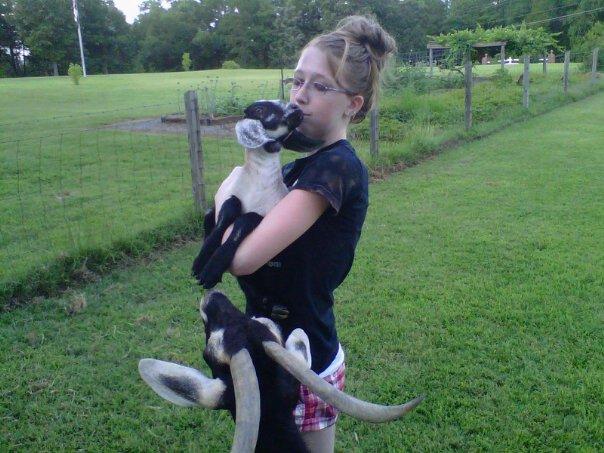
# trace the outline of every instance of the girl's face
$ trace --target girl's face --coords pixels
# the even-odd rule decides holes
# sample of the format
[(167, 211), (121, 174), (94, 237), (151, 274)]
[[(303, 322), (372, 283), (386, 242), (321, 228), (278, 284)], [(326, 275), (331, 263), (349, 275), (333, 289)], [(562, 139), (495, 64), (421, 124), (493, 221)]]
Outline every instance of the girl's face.
[[(306, 115), (298, 129), (304, 134), (312, 138), (323, 140), (326, 145), (346, 137), (346, 129), (351, 117), (360, 109), (363, 103), (363, 97), (359, 95), (353, 95), (342, 92), (328, 90), (323, 92), (318, 90), (317, 86), (340, 89), (344, 88), (337, 84), (331, 72), (327, 57), (322, 50), (314, 46), (309, 46), (302, 52), (293, 76), (299, 85), (290, 91), (290, 102), (299, 106)], [(319, 85), (314, 85), (316, 81)]]

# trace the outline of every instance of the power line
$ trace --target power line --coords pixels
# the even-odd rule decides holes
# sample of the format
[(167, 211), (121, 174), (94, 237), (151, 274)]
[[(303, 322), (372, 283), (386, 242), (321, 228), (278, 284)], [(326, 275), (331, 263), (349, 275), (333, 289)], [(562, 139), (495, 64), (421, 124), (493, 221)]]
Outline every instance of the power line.
[[(497, 8), (507, 3), (514, 3), (514, 0), (502, 0), (495, 4), (493, 3), (480, 5), (476, 5), (472, 7), (464, 8), (460, 7), (455, 9), (455, 11), (459, 11), (462, 14), (466, 14), (471, 12), (475, 12), (475, 14), (479, 14), (484, 12), (492, 8)], [(453, 11), (451, 8), (449, 12)], [(517, 0), (520, 1), (525, 1), (523, 0)]]
[[(504, 25), (505, 21), (511, 22), (515, 21), (515, 20), (526, 16), (541, 15), (552, 11), (559, 10), (565, 8), (569, 8), (580, 5), (578, 3), (570, 3), (555, 7), (544, 10), (531, 12), (521, 13), (515, 16), (501, 18), (489, 20), (483, 23), (486, 25), (492, 26), (497, 25)], [(494, 8), (499, 5), (493, 5)]]
[(526, 23), (526, 25), (530, 25), (543, 22), (548, 22), (553, 20), (560, 19), (573, 16), (585, 14), (602, 10), (604, 10), (604, 7), (601, 7), (590, 10), (577, 12), (561, 16), (551, 18), (537, 21), (530, 22)]
[(496, 19), (485, 22), (485, 25), (502, 25), (504, 23), (498, 24), (498, 22), (508, 21), (513, 22), (517, 19), (527, 16), (544, 14), (548, 12), (558, 10), (563, 8), (567, 8), (580, 5), (578, 2), (573, 4), (568, 4), (555, 7), (545, 10), (533, 12), (519, 14), (515, 16), (508, 17), (506, 18)]

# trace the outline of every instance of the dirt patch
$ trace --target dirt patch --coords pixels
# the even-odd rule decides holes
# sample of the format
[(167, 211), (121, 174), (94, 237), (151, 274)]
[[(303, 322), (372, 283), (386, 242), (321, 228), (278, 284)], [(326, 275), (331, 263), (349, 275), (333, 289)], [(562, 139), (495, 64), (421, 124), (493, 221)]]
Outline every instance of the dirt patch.
[[(161, 118), (146, 118), (142, 119), (125, 121), (104, 126), (100, 129), (107, 129), (118, 130), (151, 134), (187, 134), (187, 128), (186, 123), (180, 122), (162, 122)], [(222, 124), (212, 125), (200, 125), (201, 135), (223, 138), (231, 138), (235, 136), (234, 128), (235, 122)]]

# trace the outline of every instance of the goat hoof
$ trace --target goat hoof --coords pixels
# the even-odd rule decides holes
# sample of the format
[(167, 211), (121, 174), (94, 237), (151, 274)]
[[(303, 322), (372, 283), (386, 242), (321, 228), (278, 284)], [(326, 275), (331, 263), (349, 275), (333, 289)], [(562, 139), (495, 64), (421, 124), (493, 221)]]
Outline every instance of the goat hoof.
[(198, 276), (198, 280), (201, 285), (206, 289), (211, 289), (218, 284), (221, 280), (222, 273), (213, 272), (209, 268), (208, 270), (204, 269)]

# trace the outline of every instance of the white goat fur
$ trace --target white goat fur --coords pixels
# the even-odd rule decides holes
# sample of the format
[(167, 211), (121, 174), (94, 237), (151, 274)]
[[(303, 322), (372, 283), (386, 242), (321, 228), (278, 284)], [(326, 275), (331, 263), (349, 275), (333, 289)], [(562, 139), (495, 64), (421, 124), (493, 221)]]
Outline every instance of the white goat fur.
[[(235, 167), (230, 174), (222, 183), (215, 195), (215, 205), (216, 219), (224, 202), (234, 195), (242, 202), (242, 213), (255, 212), (264, 217), (289, 191), (283, 182), (279, 152), (271, 153), (265, 151), (263, 145), (270, 140), (282, 136), (286, 131), (285, 127), (272, 131), (257, 130), (260, 121), (247, 119), (239, 122), (236, 129), (239, 142), (245, 146), (245, 162), (243, 166)], [(248, 133), (250, 129), (254, 129), (255, 142), (251, 141), (246, 137), (242, 137), (244, 130)]]

